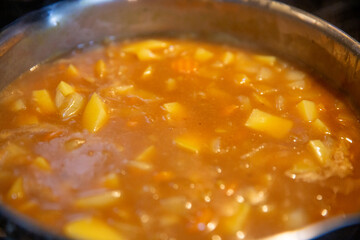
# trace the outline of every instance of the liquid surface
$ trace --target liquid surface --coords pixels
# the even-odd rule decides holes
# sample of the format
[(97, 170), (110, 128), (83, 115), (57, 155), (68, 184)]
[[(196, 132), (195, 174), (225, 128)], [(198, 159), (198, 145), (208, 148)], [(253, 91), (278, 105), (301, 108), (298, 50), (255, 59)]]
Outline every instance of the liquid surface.
[(359, 122), (347, 106), (336, 96), (317, 83), (314, 77), (277, 57), (257, 54), (236, 48), (189, 40), (143, 40), (107, 44), (87, 51), (75, 51), (67, 57), (32, 69), (0, 93), (0, 201), (48, 228), (75, 239), (212, 239), (254, 239), (294, 229), (341, 214), (360, 211)]

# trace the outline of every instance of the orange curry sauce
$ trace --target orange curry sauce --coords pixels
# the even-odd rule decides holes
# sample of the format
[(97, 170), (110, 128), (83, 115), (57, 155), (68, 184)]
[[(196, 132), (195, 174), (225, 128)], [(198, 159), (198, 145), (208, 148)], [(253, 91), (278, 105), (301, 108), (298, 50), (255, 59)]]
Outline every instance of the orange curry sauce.
[(50, 63), (39, 65), (37, 69), (27, 72), (0, 93), (0, 199), (2, 203), (29, 217), (49, 229), (74, 239), (105, 240), (138, 239), (207, 239), (212, 240), (258, 238), (294, 229), (341, 214), (360, 211), (359, 122), (349, 108), (339, 98), (316, 82), (313, 76), (277, 57), (264, 55), (237, 48), (191, 40), (140, 40), (111, 43), (84, 51), (76, 50), (66, 57)]

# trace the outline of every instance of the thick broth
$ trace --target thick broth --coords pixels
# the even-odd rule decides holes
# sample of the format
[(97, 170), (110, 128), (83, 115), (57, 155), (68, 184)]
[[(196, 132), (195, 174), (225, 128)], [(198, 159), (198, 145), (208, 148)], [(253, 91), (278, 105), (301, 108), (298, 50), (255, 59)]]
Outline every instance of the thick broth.
[(188, 40), (143, 40), (109, 44), (85, 51), (75, 51), (65, 58), (35, 67), (1, 92), (0, 105), (0, 198), (3, 203), (24, 214), (50, 229), (76, 239), (232, 239), (257, 238), (297, 228), (341, 214), (360, 211), (359, 133), (359, 122), (349, 108), (335, 95), (316, 82), (314, 76), (274, 56), (261, 55), (238, 48)]

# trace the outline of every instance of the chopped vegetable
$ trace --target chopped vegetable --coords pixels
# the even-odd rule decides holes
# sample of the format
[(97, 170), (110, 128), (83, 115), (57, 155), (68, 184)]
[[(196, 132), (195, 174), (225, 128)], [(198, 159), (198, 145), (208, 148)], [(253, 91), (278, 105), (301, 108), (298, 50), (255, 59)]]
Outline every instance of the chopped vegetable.
[(75, 92), (75, 90), (72, 86), (67, 83), (63, 81), (62, 81), (58, 84), (57, 89), (58, 90), (64, 95), (62, 96), (67, 96)]
[(123, 51), (135, 53), (143, 49), (148, 49), (153, 50), (162, 49), (168, 47), (169, 44), (167, 42), (158, 40), (144, 40), (146, 41), (141, 41), (132, 43), (127, 45), (128, 46), (123, 47)]
[(330, 158), (330, 150), (324, 145), (322, 141), (318, 140), (310, 140), (308, 143), (308, 147), (309, 149), (320, 163), (323, 165), (327, 164)]
[(55, 104), (54, 103), (48, 91), (44, 89), (42, 90), (36, 90), (32, 92), (32, 98), (38, 108), (40, 112), (44, 113), (49, 114), (56, 112)]
[(194, 56), (197, 61), (201, 61), (202, 62), (210, 60), (214, 55), (213, 53), (203, 48), (198, 48), (195, 53), (195, 56)]
[(114, 205), (115, 204), (121, 199), (121, 192), (119, 191), (109, 191), (111, 192), (107, 192), (85, 197), (80, 198), (75, 201), (74, 205), (79, 208), (102, 208)]
[(51, 170), (51, 166), (50, 165), (46, 159), (40, 156), (39, 156), (37, 157), (36, 157), (33, 163), (34, 166), (38, 167), (38, 168), (46, 171), (50, 171)]
[(16, 100), (16, 101), (12, 103), (10, 107), (11, 111), (16, 112), (24, 110), (26, 110), (26, 106), (23, 100), (21, 99), (20, 99)]
[(248, 127), (258, 131), (263, 132), (273, 137), (278, 138), (283, 138), (288, 134), (291, 129), (293, 125), (292, 121), (278, 117), (262, 111), (258, 109), (254, 109), (250, 115), (248, 119), (244, 125)]
[(245, 203), (238, 203), (237, 209), (236, 210), (232, 216), (226, 217), (223, 220), (220, 224), (222, 226), (218, 226), (227, 233), (230, 234), (234, 234), (238, 231), (243, 229), (250, 212), (251, 208), (249, 204)]
[(67, 236), (71, 238), (85, 240), (122, 240), (124, 239), (121, 234), (114, 229), (110, 227), (107, 223), (101, 220), (90, 217), (86, 217), (67, 223), (64, 228), (64, 231)]
[(171, 78), (169, 78), (166, 82), (166, 87), (168, 91), (172, 91), (176, 89), (177, 85), (177, 83), (175, 79)]
[(259, 55), (255, 55), (254, 58), (257, 61), (261, 63), (264, 63), (271, 66), (274, 66), (276, 62), (276, 57), (274, 56)]
[(180, 120), (186, 118), (187, 114), (186, 115), (186, 110), (184, 106), (177, 102), (172, 102), (170, 103), (166, 103), (162, 106), (164, 110), (168, 113), (167, 115), (167, 119), (170, 120)]
[(60, 116), (61, 115), (63, 119), (68, 119), (73, 117), (79, 114), (83, 107), (85, 103), (84, 97), (81, 95), (75, 92), (71, 94), (67, 96), (66, 96), (63, 102), (59, 108), (60, 112)]
[(156, 148), (152, 145), (148, 147), (141, 153), (135, 158), (135, 161), (146, 162), (151, 162), (151, 161), (155, 156), (156, 152)]
[(104, 77), (106, 73), (106, 65), (104, 61), (102, 60), (98, 60), (95, 64), (94, 68), (95, 76), (99, 78), (104, 78)]
[(69, 75), (73, 77), (77, 77), (79, 75), (79, 71), (78, 70), (74, 65), (70, 64), (67, 69), (66, 71), (68, 75)]
[(23, 199), (25, 195), (23, 187), (23, 180), (20, 176), (19, 178), (17, 178), (10, 188), (7, 194), (7, 198), (10, 200), (16, 200)]
[(120, 188), (120, 180), (119, 176), (115, 173), (110, 173), (103, 177), (103, 183), (106, 188), (112, 189), (116, 189)]
[(81, 139), (75, 138), (76, 139), (71, 139), (67, 141), (66, 141), (64, 145), (66, 150), (68, 151), (72, 151), (76, 149), (77, 149), (83, 145), (86, 141), (85, 139)]
[(177, 137), (174, 141), (176, 145), (180, 147), (196, 154), (197, 154), (201, 151), (202, 145), (202, 144), (201, 140), (194, 136), (190, 135), (183, 135), (178, 137)]
[(306, 121), (312, 121), (316, 119), (318, 114), (315, 103), (311, 101), (307, 100), (303, 100), (295, 106), (297, 107), (297, 108), (302, 118)]
[(20, 118), (19, 116), (16, 120), (17, 125), (21, 126), (28, 125), (34, 125), (39, 124), (39, 120), (37, 116), (33, 114), (29, 114), (25, 113), (26, 114), (22, 114)]
[(267, 80), (271, 79), (273, 74), (271, 69), (270, 69), (266, 67), (261, 67), (261, 68), (256, 77), (257, 80), (260, 81)]
[(233, 63), (235, 59), (235, 55), (232, 52), (228, 51), (226, 51), (223, 56), (222, 59), (223, 64), (227, 65), (232, 63), (232, 61)]
[(329, 129), (325, 124), (324, 122), (319, 119), (316, 119), (316, 120), (312, 122), (312, 126), (316, 129), (318, 130), (318, 132), (325, 134), (330, 134), (330, 130)]
[(95, 93), (94, 93), (87, 104), (84, 111), (82, 119), (83, 127), (86, 129), (90, 132), (96, 132), (101, 128), (102, 128), (108, 119), (108, 115), (106, 111), (106, 107), (105, 104), (99, 96)]

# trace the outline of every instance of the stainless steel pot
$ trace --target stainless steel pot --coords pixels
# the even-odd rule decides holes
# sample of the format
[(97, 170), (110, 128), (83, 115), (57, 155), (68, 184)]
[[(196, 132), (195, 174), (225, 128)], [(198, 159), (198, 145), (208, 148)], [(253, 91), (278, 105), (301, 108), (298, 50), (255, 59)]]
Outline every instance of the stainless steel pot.
[[(255, 46), (284, 57), (301, 63), (323, 76), (327, 84), (345, 93), (356, 107), (360, 107), (360, 44), (343, 32), (320, 19), (292, 7), (276, 2), (263, 0), (111, 0), (84, 0), (59, 3), (30, 14), (18, 20), (0, 33), (0, 90), (24, 72), (36, 68), (37, 64), (46, 61), (72, 49), (77, 46), (91, 42), (98, 42), (110, 36), (120, 39), (135, 37), (188, 35), (229, 44)], [(41, 229), (29, 220), (20, 217), (4, 206), (0, 206), (0, 213), (5, 230), (17, 239), (63, 239)], [(275, 236), (271, 239), (297, 239), (312, 238), (337, 228), (358, 223), (359, 214), (337, 217), (298, 231)]]

